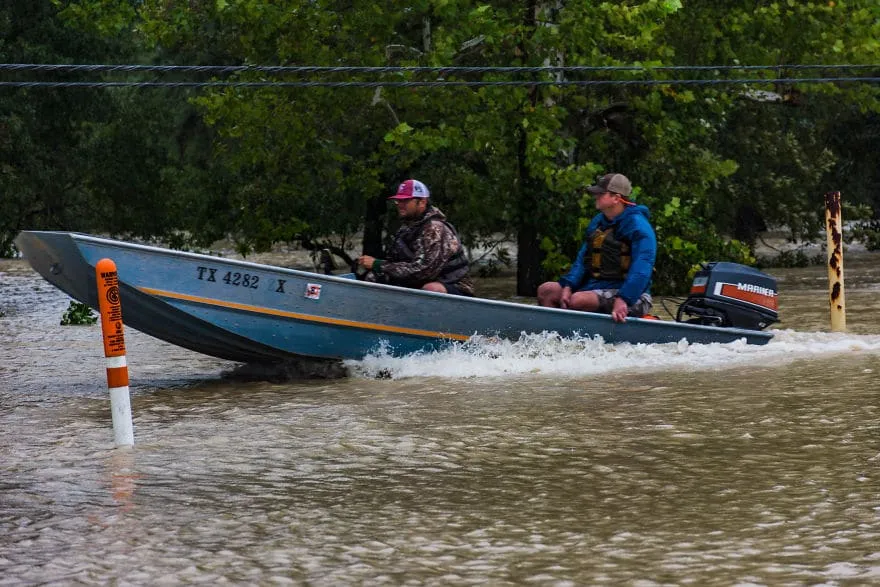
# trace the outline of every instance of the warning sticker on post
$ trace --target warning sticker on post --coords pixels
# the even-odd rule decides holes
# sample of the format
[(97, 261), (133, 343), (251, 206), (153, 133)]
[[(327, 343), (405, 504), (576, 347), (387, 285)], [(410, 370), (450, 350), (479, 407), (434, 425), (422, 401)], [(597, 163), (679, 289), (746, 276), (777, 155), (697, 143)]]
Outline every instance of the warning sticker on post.
[(102, 259), (96, 265), (96, 272), (98, 291), (98, 304), (101, 317), (102, 330), (104, 341), (105, 357), (111, 357), (121, 356), (125, 354), (125, 347), (118, 277), (115, 264), (111, 259)]

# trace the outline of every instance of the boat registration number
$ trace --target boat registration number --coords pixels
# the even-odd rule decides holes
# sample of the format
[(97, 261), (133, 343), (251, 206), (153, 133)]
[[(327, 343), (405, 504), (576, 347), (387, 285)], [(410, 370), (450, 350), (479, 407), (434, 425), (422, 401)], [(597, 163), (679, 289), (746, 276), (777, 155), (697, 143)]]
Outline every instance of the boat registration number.
[(240, 272), (227, 271), (221, 275), (215, 268), (199, 266), (197, 269), (198, 275), (196, 279), (211, 282), (216, 282), (223, 283), (230, 286), (235, 286), (253, 289), (258, 289), (260, 281), (260, 275)]

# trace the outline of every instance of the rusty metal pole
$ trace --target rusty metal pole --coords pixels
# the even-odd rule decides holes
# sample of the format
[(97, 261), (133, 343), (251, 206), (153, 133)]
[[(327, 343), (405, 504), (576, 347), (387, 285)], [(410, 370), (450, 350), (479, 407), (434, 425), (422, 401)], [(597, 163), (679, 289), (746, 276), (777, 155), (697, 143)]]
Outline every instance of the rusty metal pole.
[(842, 239), (842, 226), (840, 192), (827, 192), (825, 196), (828, 270), (829, 282), (829, 297), (831, 316), (831, 331), (836, 332), (841, 332), (846, 330), (845, 302), (844, 289)]

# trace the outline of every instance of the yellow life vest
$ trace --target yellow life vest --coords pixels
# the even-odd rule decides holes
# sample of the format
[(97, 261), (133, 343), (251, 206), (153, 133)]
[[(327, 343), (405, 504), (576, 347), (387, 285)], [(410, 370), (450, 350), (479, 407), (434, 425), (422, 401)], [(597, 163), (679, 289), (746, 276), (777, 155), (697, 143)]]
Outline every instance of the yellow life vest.
[(613, 226), (603, 230), (598, 229), (588, 236), (587, 242), (589, 247), (588, 254), (590, 258), (590, 271), (593, 278), (600, 280), (625, 280), (631, 263), (631, 242), (617, 239)]

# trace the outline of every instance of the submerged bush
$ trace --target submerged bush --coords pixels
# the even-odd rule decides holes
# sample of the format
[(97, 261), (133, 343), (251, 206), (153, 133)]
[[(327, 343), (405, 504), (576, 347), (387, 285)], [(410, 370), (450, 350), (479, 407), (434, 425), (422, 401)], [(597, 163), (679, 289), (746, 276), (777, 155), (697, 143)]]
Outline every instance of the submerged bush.
[(820, 265), (825, 262), (825, 256), (821, 253), (811, 255), (799, 248), (790, 250), (780, 251), (776, 256), (765, 256), (759, 257), (756, 266), (759, 268), (767, 268), (771, 267), (782, 268), (789, 268), (806, 267)]
[(848, 241), (858, 241), (864, 244), (867, 250), (872, 251), (880, 250), (880, 220), (871, 220), (858, 223), (851, 229), (849, 237), (845, 239)]
[(97, 316), (93, 315), (92, 310), (88, 305), (75, 301), (71, 301), (69, 307), (63, 314), (60, 325), (91, 325), (97, 322)]

